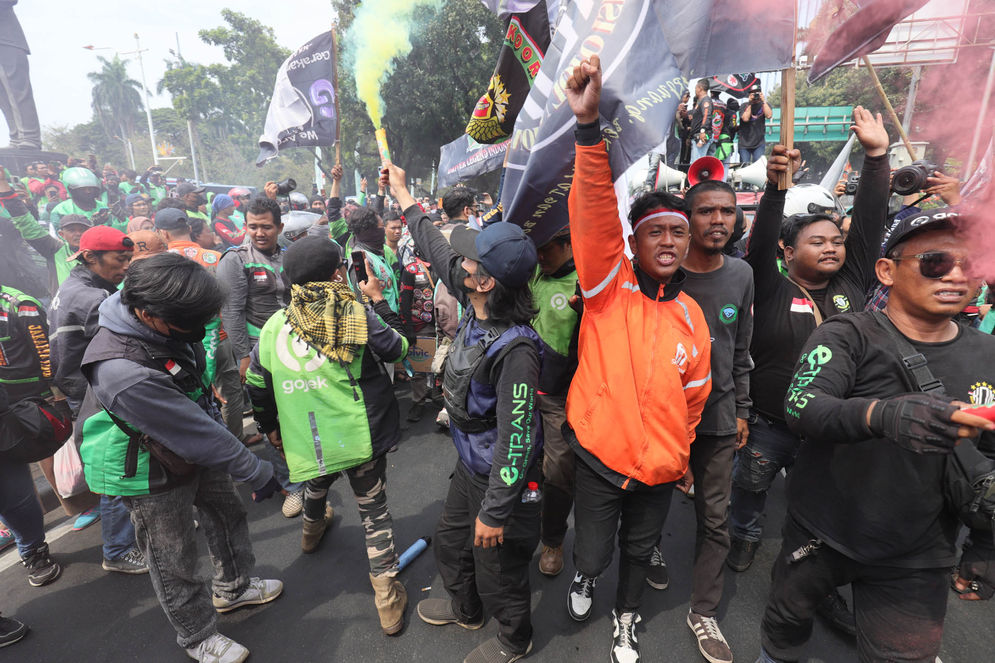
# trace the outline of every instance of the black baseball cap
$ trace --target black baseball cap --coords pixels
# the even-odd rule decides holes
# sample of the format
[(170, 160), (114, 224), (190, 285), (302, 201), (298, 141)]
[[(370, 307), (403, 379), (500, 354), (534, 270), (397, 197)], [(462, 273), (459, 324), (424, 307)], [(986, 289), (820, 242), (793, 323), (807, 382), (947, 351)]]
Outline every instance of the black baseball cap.
[(479, 262), (498, 282), (507, 287), (520, 287), (526, 285), (534, 273), (537, 262), (536, 246), (518, 225), (508, 222), (501, 221), (489, 225), (481, 232), (462, 225), (454, 229), (450, 237), (450, 243), (454, 251), (466, 258)]
[(752, 92), (757, 92), (761, 91), (761, 84), (759, 83), (755, 83), (750, 86), (749, 90), (752, 94)]
[(318, 282), (329, 281), (342, 262), (342, 254), (338, 245), (327, 238), (315, 236), (300, 238), (290, 245), (283, 254), (283, 269), (292, 284), (300, 285), (314, 281)]
[(189, 229), (189, 219), (185, 211), (175, 208), (165, 208), (156, 212), (154, 219), (154, 224), (157, 229), (170, 231), (171, 230), (177, 230), (185, 228)]
[(196, 184), (188, 182), (183, 182), (178, 185), (176, 192), (177, 197), (182, 197), (190, 193), (203, 193), (206, 191), (205, 187), (196, 185)]
[(885, 244), (883, 255), (887, 256), (896, 246), (917, 234), (928, 231), (955, 228), (959, 214), (956, 210), (946, 207), (941, 207), (919, 214), (912, 215), (904, 218), (893, 228)]

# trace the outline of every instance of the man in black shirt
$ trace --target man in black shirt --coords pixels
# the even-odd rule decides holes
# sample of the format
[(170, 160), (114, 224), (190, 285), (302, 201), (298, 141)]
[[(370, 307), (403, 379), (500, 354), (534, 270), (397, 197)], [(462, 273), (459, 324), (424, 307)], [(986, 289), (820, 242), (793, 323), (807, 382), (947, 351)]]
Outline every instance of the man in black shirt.
[(750, 164), (764, 156), (765, 148), (765, 126), (766, 120), (772, 118), (772, 109), (765, 99), (760, 84), (756, 83), (750, 89), (750, 94), (747, 102), (743, 106), (740, 116), (740, 123), (738, 131), (740, 160), (743, 165)]
[(695, 106), (691, 116), (691, 128), (690, 132), (691, 146), (691, 155), (690, 162), (707, 155), (712, 142), (711, 129), (712, 101), (708, 95), (709, 84), (708, 79), (702, 78), (697, 81), (694, 92)]
[(781, 144), (774, 147), (768, 166), (768, 185), (760, 203), (747, 248), (746, 262), (752, 266), (755, 284), (754, 321), (758, 333), (752, 337), (751, 354), (756, 365), (750, 376), (750, 395), (753, 403), (748, 444), (738, 451), (734, 467), (730, 515), (731, 545), (728, 565), (736, 571), (745, 571), (751, 564), (760, 540), (767, 491), (780, 469), (791, 466), (800, 441), (784, 425), (783, 400), (798, 355), (807, 338), (825, 317), (861, 309), (868, 286), (874, 281), (873, 265), (876, 259), (887, 212), (889, 170), (886, 153), (890, 141), (879, 115), (876, 119), (861, 106), (854, 110), (854, 128), (866, 152), (861, 181), (854, 202), (852, 230), (845, 242), (836, 221), (826, 214), (796, 214), (789, 217), (784, 235), (786, 275), (779, 269), (776, 254), (786, 191), (776, 189), (777, 174), (788, 168), (788, 156), (797, 165), (801, 158), (797, 150), (787, 151)]
[[(763, 661), (797, 661), (810, 633), (815, 606), (837, 585), (853, 584), (860, 661), (933, 661), (939, 650), (947, 598), (948, 569), (955, 563), (959, 522), (944, 500), (944, 472), (954, 446), (984, 430), (978, 445), (985, 452), (995, 451), (994, 424), (957, 408), (964, 403), (987, 405), (995, 404), (991, 383), (995, 375), (995, 339), (951, 321), (972, 296), (979, 282), (969, 277), (968, 243), (955, 233), (956, 214), (944, 209), (903, 221), (888, 240), (885, 257), (876, 262), (877, 278), (892, 289), (884, 314), (865, 312), (832, 318), (812, 334), (797, 365), (784, 405), (789, 428), (804, 438), (788, 483), (788, 513), (762, 628)], [(944, 385), (945, 395), (917, 392), (893, 335), (896, 330), (924, 357), (931, 372)]]

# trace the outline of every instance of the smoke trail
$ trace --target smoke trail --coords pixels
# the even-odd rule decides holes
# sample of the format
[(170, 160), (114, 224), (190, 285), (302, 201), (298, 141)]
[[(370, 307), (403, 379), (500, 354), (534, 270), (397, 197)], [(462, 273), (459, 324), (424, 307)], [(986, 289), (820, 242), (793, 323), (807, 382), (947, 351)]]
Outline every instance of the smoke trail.
[(412, 49), (410, 38), (417, 16), (426, 9), (441, 7), (443, 0), (366, 0), (356, 9), (353, 22), (349, 28), (346, 41), (352, 56), (352, 62), (358, 97), (365, 105), (375, 128), (380, 129), (384, 112), (381, 85), (393, 71), (398, 58), (406, 56)]

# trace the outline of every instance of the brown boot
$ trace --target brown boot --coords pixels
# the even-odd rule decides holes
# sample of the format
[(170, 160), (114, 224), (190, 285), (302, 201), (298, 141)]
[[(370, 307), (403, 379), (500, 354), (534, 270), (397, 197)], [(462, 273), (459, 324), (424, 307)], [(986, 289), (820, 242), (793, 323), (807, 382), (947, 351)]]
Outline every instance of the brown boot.
[(331, 526), (334, 512), (332, 506), (326, 505), (325, 517), (320, 521), (310, 521), (304, 518), (303, 525), (303, 531), (301, 547), (304, 553), (313, 553), (317, 548), (321, 539), (329, 527)]
[(554, 547), (543, 545), (539, 561), (539, 571), (543, 574), (549, 576), (555, 576), (561, 572), (564, 564), (563, 559), (563, 552), (562, 545)]
[(377, 576), (369, 575), (375, 594), (375, 604), (377, 608), (382, 629), (386, 635), (394, 635), (400, 632), (404, 624), (404, 613), (407, 603), (407, 595), (403, 584), (396, 577), (385, 575)]

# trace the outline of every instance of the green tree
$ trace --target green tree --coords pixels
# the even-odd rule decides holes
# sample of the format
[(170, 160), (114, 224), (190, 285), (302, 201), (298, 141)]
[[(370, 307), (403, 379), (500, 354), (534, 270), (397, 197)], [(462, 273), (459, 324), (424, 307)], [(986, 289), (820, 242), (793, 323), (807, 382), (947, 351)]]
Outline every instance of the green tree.
[[(504, 30), (499, 20), (477, 0), (446, 0), (440, 8), (424, 10), (412, 35), (412, 51), (401, 60), (381, 88), (385, 111), (384, 123), (393, 159), (405, 167), (411, 177), (422, 177), (426, 194), (433, 164), (438, 161), (440, 147), (462, 134), (474, 106), (485, 90), (497, 59)], [(373, 134), (373, 126), (357, 96), (349, 61), (363, 54), (349, 51), (350, 44), (340, 42), (339, 99), (343, 163), (347, 171), (357, 169), (372, 180), (379, 167), (379, 156)], [(338, 35), (345, 35), (359, 0), (331, 0), (339, 20)], [(493, 189), (498, 178), (496, 173), (485, 185)]]
[(128, 76), (127, 62), (115, 55), (112, 61), (98, 55), (101, 71), (88, 73), (87, 76), (93, 85), (91, 97), (91, 104), (95, 118), (108, 136), (119, 136), (123, 138), (129, 135), (134, 127), (134, 118), (142, 111), (141, 84)]
[[(841, 66), (832, 71), (823, 79), (813, 84), (808, 83), (803, 72), (796, 77), (795, 107), (844, 106), (863, 106), (874, 112), (881, 112), (893, 143), (899, 139), (899, 132), (888, 116), (867, 70), (862, 67), (858, 69), (848, 66)], [(832, 163), (843, 146), (843, 142), (797, 142), (796, 146), (802, 153), (812, 173), (806, 181), (817, 182)], [(889, 100), (901, 119), (904, 112), (907, 92), (912, 69), (899, 67), (884, 67), (875, 69)], [(780, 106), (781, 88), (777, 87), (768, 98), (773, 107)], [(859, 146), (854, 149), (854, 162), (862, 158)]]

